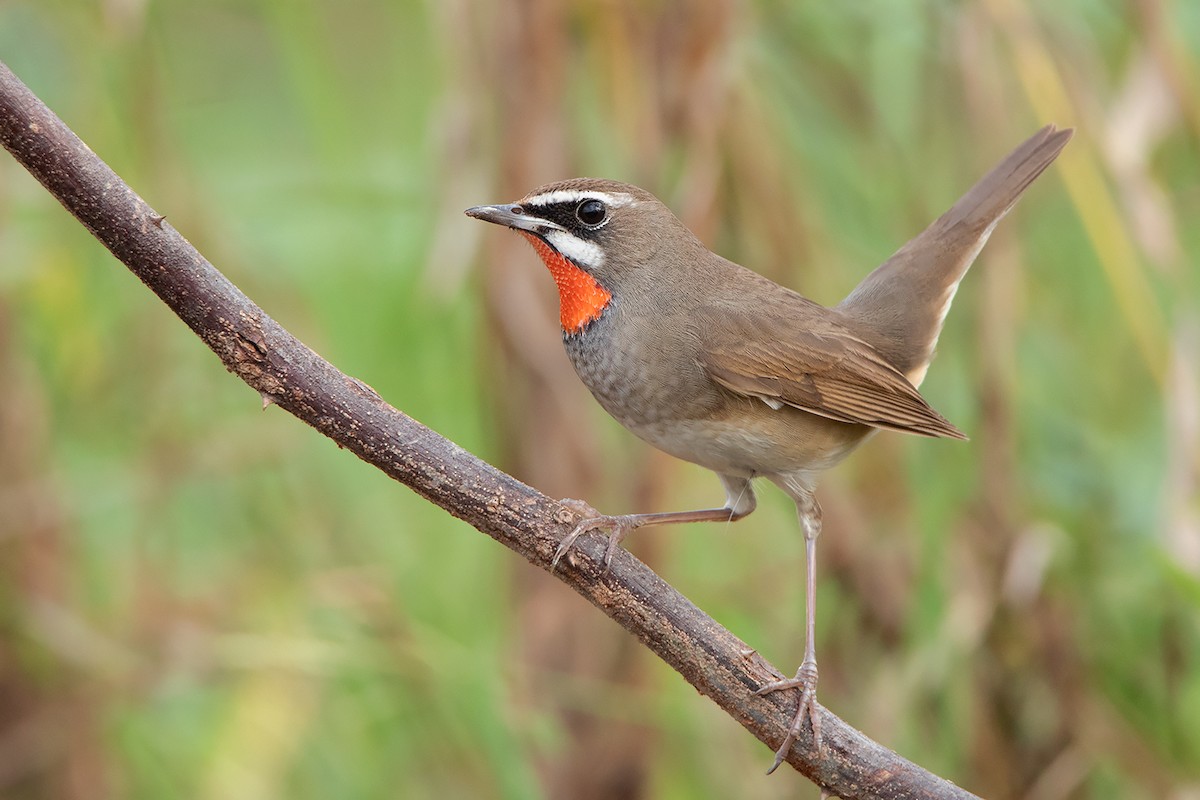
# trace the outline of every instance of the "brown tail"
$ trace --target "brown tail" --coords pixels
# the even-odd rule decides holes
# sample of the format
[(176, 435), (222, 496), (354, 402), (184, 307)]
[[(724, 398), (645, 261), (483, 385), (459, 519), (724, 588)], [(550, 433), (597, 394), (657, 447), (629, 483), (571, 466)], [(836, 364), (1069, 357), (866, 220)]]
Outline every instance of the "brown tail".
[(1049, 124), (1020, 145), (958, 200), (954, 206), (877, 268), (838, 306), (849, 322), (916, 386), (923, 377), (957, 286), (1000, 219), (1008, 212), (1027, 187), (1054, 161), (1073, 134), (1073, 129), (1058, 130)]

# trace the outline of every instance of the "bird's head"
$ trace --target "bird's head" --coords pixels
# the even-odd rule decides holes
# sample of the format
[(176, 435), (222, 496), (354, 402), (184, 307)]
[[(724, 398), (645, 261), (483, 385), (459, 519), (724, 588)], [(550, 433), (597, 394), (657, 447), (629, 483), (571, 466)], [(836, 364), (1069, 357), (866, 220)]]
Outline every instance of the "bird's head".
[(601, 316), (635, 273), (654, 266), (666, 243), (698, 244), (694, 237), (665, 205), (647, 191), (631, 185), (604, 179), (579, 178), (543, 185), (512, 204), (478, 206), (465, 210), (469, 216), (508, 227), (526, 236), (553, 276), (560, 294), (560, 319), (564, 333), (579, 333)]

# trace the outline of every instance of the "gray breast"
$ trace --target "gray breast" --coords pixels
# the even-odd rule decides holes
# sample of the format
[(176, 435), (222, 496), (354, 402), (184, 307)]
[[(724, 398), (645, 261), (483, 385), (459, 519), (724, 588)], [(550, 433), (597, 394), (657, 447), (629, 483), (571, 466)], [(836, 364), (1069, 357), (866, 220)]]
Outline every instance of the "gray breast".
[(604, 409), (621, 423), (635, 432), (642, 427), (682, 418), (700, 418), (711, 412), (716, 401), (715, 388), (700, 372), (695, 360), (680, 343), (665, 340), (662, 330), (655, 330), (635, 319), (620, 316), (619, 309), (610, 310), (580, 333), (563, 337), (565, 349), (578, 375)]

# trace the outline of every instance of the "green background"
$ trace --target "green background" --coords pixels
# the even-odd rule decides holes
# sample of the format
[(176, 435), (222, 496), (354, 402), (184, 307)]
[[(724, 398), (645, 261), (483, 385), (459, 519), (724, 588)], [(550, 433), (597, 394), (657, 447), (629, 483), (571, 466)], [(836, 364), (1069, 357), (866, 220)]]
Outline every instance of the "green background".
[[(1076, 138), (1000, 227), (960, 291), (922, 393), (972, 438), (967, 444), (881, 434), (824, 480), (818, 630), (822, 703), (902, 755), (991, 798), (1191, 797), (1200, 790), (1200, 269), (1200, 5), (1179, 0), (802, 3), (770, 2), (166, 0), (9, 0), (0, 4), (0, 58), (150, 203), (260, 305), (312, 347), (417, 419), (553, 496), (581, 496), (609, 512), (707, 507), (722, 497), (711, 474), (652, 452), (604, 416), (574, 377), (558, 342), (553, 284), (520, 239), (461, 216), (465, 206), (513, 200), (540, 183), (584, 173), (636, 182), (660, 195), (714, 250), (830, 304), (1042, 123), (1076, 126)], [(817, 791), (787, 769), (766, 779), (769, 751), (569, 590), (256, 397), (7, 156), (0, 157), (0, 796), (17, 798), (788, 797)], [(789, 501), (765, 486), (759, 512), (734, 526), (698, 525), (631, 536), (631, 550), (776, 665), (791, 671), (802, 653), (803, 547)]]

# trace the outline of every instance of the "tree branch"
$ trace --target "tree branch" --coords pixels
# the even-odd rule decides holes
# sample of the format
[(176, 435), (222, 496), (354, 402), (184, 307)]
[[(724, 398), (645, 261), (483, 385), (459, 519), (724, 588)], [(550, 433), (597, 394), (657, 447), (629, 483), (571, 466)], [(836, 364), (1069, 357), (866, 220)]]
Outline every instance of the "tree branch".
[[(0, 141), (35, 178), (161, 299), (214, 351), (226, 367), (262, 395), (350, 451), (545, 570), (560, 540), (571, 530), (576, 519), (570, 510), (493, 467), (387, 404), (370, 388), (337, 370), (266, 315), (143, 201), (0, 62)], [(715, 622), (633, 556), (619, 549), (609, 571), (602, 570), (604, 543), (598, 536), (585, 536), (573, 552), (576, 557), (553, 574), (635, 636), (772, 750), (782, 741), (795, 710), (796, 693), (786, 691), (756, 698), (753, 690), (782, 674)], [(825, 749), (813, 753), (810, 738), (802, 738), (786, 759), (793, 767), (840, 798), (967, 798), (975, 797), (874, 742), (827, 711), (822, 712)]]

